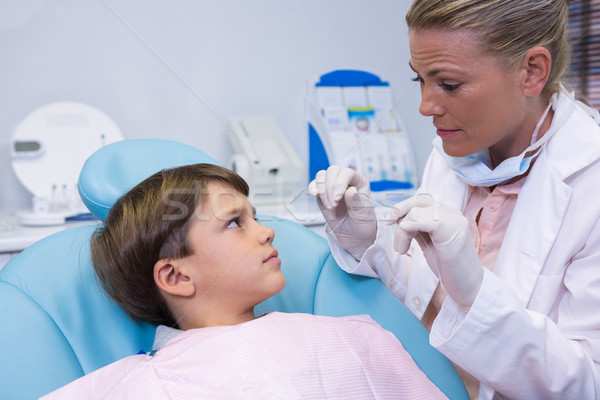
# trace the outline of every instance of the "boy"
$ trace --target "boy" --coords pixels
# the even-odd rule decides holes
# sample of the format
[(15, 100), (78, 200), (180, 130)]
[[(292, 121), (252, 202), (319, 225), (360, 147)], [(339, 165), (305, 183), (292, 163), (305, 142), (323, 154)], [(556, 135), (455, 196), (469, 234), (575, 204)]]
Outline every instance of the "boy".
[(417, 367), (395, 337), (366, 316), (336, 318), (306, 314), (270, 313), (259, 318), (254, 317), (254, 306), (284, 289), (285, 282), (277, 252), (273, 245), (274, 231), (256, 222), (255, 212), (247, 198), (249, 190), (245, 181), (232, 171), (210, 164), (197, 164), (158, 172), (135, 187), (114, 204), (104, 224), (92, 238), (92, 261), (97, 275), (107, 293), (134, 319), (164, 325), (158, 329), (153, 351), (148, 355), (131, 356), (100, 369), (50, 394), (46, 398), (258, 398), (446, 398)]

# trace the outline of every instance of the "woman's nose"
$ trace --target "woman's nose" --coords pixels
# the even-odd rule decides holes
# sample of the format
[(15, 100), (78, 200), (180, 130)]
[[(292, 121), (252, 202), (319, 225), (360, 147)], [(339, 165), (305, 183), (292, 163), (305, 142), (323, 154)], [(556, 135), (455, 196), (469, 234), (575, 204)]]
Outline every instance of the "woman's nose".
[(420, 104), (419, 111), (423, 116), (438, 116), (444, 113), (444, 107), (440, 103), (435, 90), (437, 88), (422, 87), (421, 91), (421, 95), (422, 99)]

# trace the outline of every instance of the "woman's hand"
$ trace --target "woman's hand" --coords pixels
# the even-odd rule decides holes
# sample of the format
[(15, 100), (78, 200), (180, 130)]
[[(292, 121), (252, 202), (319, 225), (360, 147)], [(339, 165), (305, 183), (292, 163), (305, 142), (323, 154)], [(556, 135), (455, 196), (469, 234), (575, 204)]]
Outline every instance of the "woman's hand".
[(480, 261), (473, 242), (473, 238), (468, 221), (460, 211), (451, 208), (435, 202), (429, 194), (419, 194), (395, 205), (384, 219), (388, 224), (399, 223), (394, 239), (394, 249), (403, 254), (407, 252), (413, 237), (417, 241), (424, 253), (429, 266), (438, 277), (451, 298), (463, 308), (468, 309), (473, 303), (480, 289), (484, 274), (484, 268)]
[(341, 246), (349, 252), (356, 260), (360, 260), (366, 249), (372, 245), (375, 240), (377, 228), (376, 216), (370, 193), (369, 183), (366, 178), (351, 169), (332, 166), (325, 170), (319, 171), (314, 179), (309, 185), (308, 189), (310, 194), (318, 199), (318, 204), (325, 219)]

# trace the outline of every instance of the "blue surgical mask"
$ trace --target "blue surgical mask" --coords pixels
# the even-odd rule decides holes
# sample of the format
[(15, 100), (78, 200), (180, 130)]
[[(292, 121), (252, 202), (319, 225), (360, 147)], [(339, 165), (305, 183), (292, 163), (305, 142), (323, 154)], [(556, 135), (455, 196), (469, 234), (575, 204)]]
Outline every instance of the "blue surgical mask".
[[(518, 155), (507, 159), (493, 169), (491, 167), (491, 162), (488, 149), (463, 157), (454, 157), (447, 155), (443, 149), (441, 137), (436, 137), (433, 141), (433, 145), (446, 161), (451, 169), (466, 183), (472, 186), (481, 186), (488, 187), (504, 183), (515, 177), (525, 174), (530, 167), (533, 160), (540, 152), (542, 147), (564, 123), (570, 115), (573, 108), (576, 104), (583, 106), (581, 102), (576, 102), (572, 94), (562, 91), (552, 96), (548, 105), (533, 132), (530, 146)], [(555, 112), (552, 123), (545, 135), (539, 141), (537, 138), (540, 128), (551, 107)], [(564, 106), (558, 107), (560, 95), (566, 96)], [(595, 114), (591, 116), (598, 119), (598, 111), (594, 110)], [(592, 114), (589, 108), (588, 113)]]

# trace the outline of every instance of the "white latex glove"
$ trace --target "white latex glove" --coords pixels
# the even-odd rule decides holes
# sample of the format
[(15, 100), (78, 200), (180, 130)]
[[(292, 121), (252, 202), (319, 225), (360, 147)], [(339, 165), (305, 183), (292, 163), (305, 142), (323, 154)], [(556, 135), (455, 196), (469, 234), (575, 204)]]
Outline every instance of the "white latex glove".
[(419, 194), (395, 205), (384, 219), (387, 224), (399, 223), (394, 239), (394, 249), (403, 254), (407, 252), (413, 238), (417, 240), (431, 269), (438, 277), (451, 298), (462, 307), (468, 310), (474, 302), (482, 283), (484, 274), (484, 268), (480, 261), (474, 245), (472, 235), (468, 221), (460, 211), (443, 205), (434, 201), (430, 195)]
[(336, 237), (340, 245), (350, 253), (356, 260), (360, 260), (366, 249), (372, 245), (375, 240), (377, 228), (376, 217), (367, 179), (352, 169), (335, 166), (330, 166), (326, 171), (322, 170), (317, 173), (315, 178), (309, 185), (308, 190), (311, 195), (317, 198), (320, 209), (325, 218), (328, 225)]

